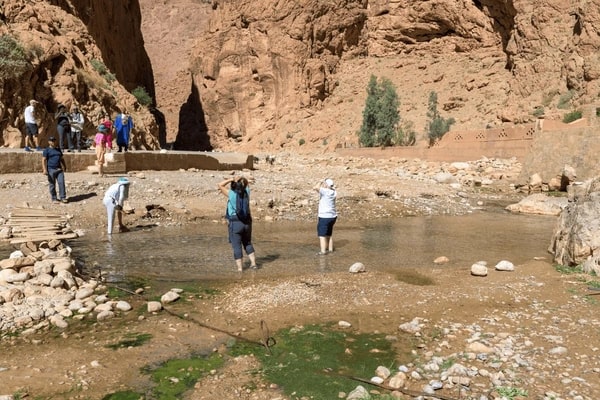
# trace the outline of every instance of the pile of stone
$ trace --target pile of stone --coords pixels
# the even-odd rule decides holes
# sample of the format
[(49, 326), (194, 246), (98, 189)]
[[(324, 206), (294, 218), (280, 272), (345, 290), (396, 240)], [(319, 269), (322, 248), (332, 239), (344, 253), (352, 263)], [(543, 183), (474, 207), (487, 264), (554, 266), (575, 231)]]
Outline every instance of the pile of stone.
[(58, 240), (41, 241), (39, 245), (33, 242), (24, 243), (6, 259), (0, 260), (0, 332), (21, 332), (21, 334), (29, 334), (52, 325), (63, 329), (68, 326), (67, 318), (82, 318), (91, 313), (95, 313), (95, 319), (101, 320), (113, 317), (115, 312), (131, 310), (131, 305), (124, 301), (111, 301), (106, 294), (106, 288), (100, 281), (83, 279), (75, 268), (75, 261), (71, 256), (71, 249)]

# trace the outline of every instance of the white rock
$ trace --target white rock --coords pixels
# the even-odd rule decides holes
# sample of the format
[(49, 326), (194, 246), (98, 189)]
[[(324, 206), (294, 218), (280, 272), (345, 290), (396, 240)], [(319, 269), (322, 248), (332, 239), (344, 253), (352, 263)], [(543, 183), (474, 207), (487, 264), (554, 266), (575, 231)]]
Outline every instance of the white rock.
[(351, 273), (359, 273), (366, 272), (366, 268), (363, 263), (357, 262), (350, 266), (349, 271)]
[(181, 296), (177, 293), (173, 291), (168, 291), (168, 292), (162, 295), (161, 298), (161, 303), (167, 303), (165, 304), (171, 303), (179, 299), (180, 297)]
[(129, 311), (133, 308), (132, 307), (128, 302), (121, 300), (122, 301), (118, 301), (115, 308), (121, 311)]
[(147, 308), (148, 312), (157, 312), (161, 310), (162, 310), (162, 304), (159, 302), (155, 301), (151, 301), (147, 303)]
[(486, 266), (479, 263), (476, 263), (471, 266), (471, 275), (476, 276), (481, 276), (483, 277), (488, 275), (488, 270)]
[(515, 268), (513, 263), (509, 261), (503, 260), (496, 264), (495, 269), (499, 271), (514, 271)]
[(341, 321), (338, 322), (338, 326), (342, 328), (349, 328), (353, 325), (352, 324), (346, 321), (341, 320)]

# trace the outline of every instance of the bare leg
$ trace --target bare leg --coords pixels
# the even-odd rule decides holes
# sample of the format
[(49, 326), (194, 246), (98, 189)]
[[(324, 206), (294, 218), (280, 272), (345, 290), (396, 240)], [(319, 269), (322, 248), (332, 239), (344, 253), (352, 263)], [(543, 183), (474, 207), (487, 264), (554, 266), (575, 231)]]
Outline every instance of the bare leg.
[(328, 242), (327, 237), (321, 236), (319, 236), (320, 250), (321, 253), (324, 254), (327, 252), (328, 248)]
[(237, 268), (238, 272), (244, 271), (243, 270), (242, 259), (236, 259), (235, 261)]
[(333, 240), (331, 236), (329, 236), (327, 237), (328, 241), (328, 250), (329, 252), (333, 252), (334, 248), (333, 244)]

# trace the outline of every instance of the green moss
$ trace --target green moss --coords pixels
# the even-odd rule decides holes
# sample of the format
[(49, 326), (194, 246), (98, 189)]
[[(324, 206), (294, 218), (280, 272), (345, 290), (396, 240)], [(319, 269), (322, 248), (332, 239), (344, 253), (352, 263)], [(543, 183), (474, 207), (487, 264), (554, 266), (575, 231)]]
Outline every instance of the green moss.
[(382, 365), (392, 369), (396, 363), (397, 356), (390, 341), (380, 334), (362, 334), (339, 330), (331, 326), (312, 325), (282, 330), (276, 334), (277, 343), (272, 349), (272, 355), (264, 351), (257, 351), (257, 346), (247, 343), (237, 343), (231, 350), (232, 355), (247, 354), (254, 354), (262, 364), (260, 372), (265, 379), (280, 386), (285, 394), (294, 398), (309, 398), (313, 400), (327, 400), (337, 398), (340, 391), (348, 393), (357, 386), (357, 382), (347, 377), (354, 376), (368, 379), (373, 376), (377, 367)]

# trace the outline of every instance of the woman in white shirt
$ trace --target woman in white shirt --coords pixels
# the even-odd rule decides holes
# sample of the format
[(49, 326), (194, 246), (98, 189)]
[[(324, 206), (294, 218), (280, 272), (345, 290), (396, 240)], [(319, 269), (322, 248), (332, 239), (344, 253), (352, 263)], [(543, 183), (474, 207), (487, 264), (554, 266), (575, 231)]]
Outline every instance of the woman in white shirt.
[(319, 238), (320, 248), (318, 255), (324, 255), (334, 250), (332, 237), (333, 227), (337, 219), (336, 202), (337, 193), (332, 179), (327, 178), (315, 186), (314, 188), (319, 194), (318, 216), (317, 233)]

